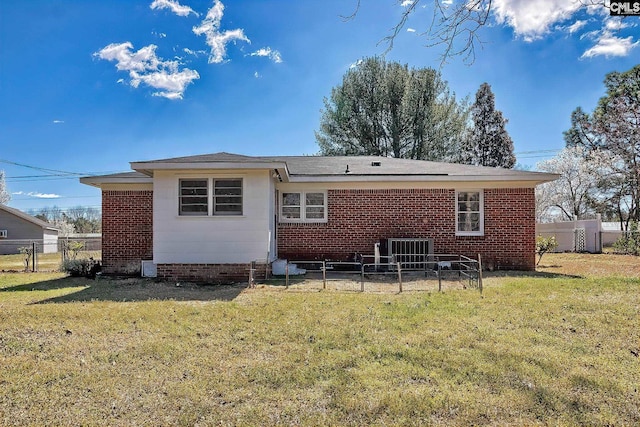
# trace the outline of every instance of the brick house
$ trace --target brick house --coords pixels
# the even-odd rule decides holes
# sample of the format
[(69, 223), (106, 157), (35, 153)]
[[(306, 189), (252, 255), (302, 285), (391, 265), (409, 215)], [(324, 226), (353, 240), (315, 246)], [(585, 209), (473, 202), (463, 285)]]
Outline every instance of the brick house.
[(103, 262), (105, 273), (115, 273), (139, 270), (141, 260), (153, 260), (159, 278), (213, 282), (246, 278), (247, 265), (254, 260), (264, 269), (277, 258), (346, 260), (355, 253), (372, 254), (376, 243), (390, 239), (430, 239), (433, 253), (461, 254), (474, 257), (481, 253), (486, 264), (497, 268), (531, 270), (535, 268), (535, 185), (558, 178), (553, 174), (413, 160), (362, 156), (343, 157), (291, 156), (252, 157), (226, 153), (130, 163), (135, 172), (82, 178), (80, 182), (101, 188), (103, 216)]

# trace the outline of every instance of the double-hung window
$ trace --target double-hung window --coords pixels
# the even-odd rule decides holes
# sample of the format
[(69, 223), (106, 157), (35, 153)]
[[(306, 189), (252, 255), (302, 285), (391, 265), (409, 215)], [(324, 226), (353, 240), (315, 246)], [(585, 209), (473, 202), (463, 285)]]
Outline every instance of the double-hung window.
[(484, 220), (483, 191), (456, 191), (456, 235), (484, 235)]
[(293, 191), (289, 192), (282, 192), (280, 200), (280, 222), (326, 222), (327, 218), (327, 201), (326, 192), (312, 191), (307, 192), (299, 191)]
[(184, 216), (199, 216), (242, 215), (243, 211), (243, 192), (242, 179), (228, 178), (219, 179), (217, 178), (190, 178), (179, 180), (179, 215)]

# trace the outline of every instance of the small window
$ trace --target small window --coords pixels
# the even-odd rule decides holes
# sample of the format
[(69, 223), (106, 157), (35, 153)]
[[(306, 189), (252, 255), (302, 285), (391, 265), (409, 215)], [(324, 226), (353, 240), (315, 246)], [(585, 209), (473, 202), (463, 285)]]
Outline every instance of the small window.
[(0, 238), (7, 238), (7, 230), (0, 230)]
[(242, 179), (214, 179), (214, 201), (213, 203), (214, 209), (213, 215), (242, 215)]
[(456, 193), (456, 235), (484, 235), (483, 203), (483, 193), (480, 191), (460, 191)]
[(280, 217), (280, 222), (325, 222), (327, 218), (326, 199), (326, 192), (283, 192), (281, 196)]
[(185, 179), (180, 181), (179, 214), (181, 215), (200, 216), (204, 216), (208, 215), (208, 179)]

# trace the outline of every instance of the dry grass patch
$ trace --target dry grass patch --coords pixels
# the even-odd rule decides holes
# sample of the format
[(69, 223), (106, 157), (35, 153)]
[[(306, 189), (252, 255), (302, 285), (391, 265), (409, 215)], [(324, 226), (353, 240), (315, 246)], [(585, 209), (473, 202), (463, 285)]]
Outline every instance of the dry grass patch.
[[(640, 331), (637, 326), (640, 312), (639, 280), (635, 278), (575, 278), (552, 274), (545, 272), (533, 276), (491, 277), (482, 298), (477, 291), (449, 290), (445, 292), (379, 293), (286, 291), (282, 286), (264, 288), (185, 286), (141, 280), (122, 281), (73, 279), (56, 275), (0, 274), (0, 362), (4, 368), (0, 381), (0, 424), (23, 425), (528, 425), (640, 425)], [(549, 257), (555, 266), (564, 258)]]
[(570, 275), (593, 278), (615, 277), (636, 278), (640, 278), (640, 257), (630, 255), (612, 254), (587, 254), (565, 253), (550, 253), (545, 254), (537, 270), (541, 272)]

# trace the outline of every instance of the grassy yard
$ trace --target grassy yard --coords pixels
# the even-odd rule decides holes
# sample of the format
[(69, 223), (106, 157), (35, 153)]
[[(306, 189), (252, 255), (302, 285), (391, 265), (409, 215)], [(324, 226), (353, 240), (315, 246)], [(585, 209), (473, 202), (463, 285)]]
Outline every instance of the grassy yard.
[(640, 258), (610, 255), (546, 254), (536, 274), (493, 274), (486, 278), (483, 297), (475, 290), (394, 293), (304, 292), (277, 287), (199, 286), (128, 279), (119, 281), (74, 279), (55, 273), (0, 273), (0, 425), (508, 425), (640, 425)]

